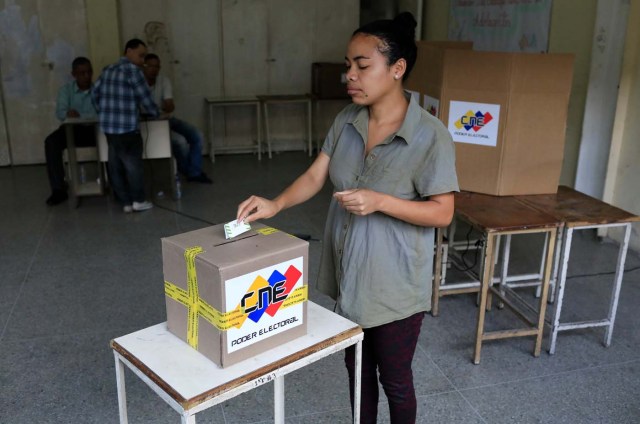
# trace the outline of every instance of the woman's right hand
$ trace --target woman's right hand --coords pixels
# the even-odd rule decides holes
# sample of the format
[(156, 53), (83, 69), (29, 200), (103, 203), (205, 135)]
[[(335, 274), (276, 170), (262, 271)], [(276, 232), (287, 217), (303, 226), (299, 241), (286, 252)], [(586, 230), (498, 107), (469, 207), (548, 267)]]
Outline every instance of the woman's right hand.
[(239, 222), (249, 223), (259, 219), (267, 219), (272, 217), (280, 211), (280, 208), (276, 202), (271, 200), (256, 196), (252, 196), (238, 205), (237, 216), (238, 223)]

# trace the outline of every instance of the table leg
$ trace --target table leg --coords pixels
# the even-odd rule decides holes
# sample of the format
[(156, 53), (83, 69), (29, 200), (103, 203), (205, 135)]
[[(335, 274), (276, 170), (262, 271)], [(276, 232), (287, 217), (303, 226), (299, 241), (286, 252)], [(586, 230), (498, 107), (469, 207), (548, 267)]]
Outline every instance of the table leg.
[(540, 355), (544, 330), (545, 317), (548, 293), (549, 285), (553, 264), (553, 257), (556, 234), (557, 229), (552, 229), (547, 235), (545, 242), (546, 256), (544, 274), (541, 281), (541, 290), (539, 306), (539, 311), (537, 327), (537, 335), (534, 350), (534, 356), (537, 357)]
[(474, 364), (480, 364), (480, 355), (484, 332), (484, 322), (486, 311), (489, 286), (491, 285), (494, 256), (494, 239), (496, 237), (492, 234), (487, 234), (483, 263), (483, 273), (481, 281), (480, 298), (480, 303), (478, 309), (477, 329), (474, 356), (473, 360)]
[(360, 423), (360, 417), (361, 395), (361, 381), (362, 359), (362, 339), (356, 343), (355, 369), (354, 384), (354, 409), (353, 413), (354, 423)]
[(185, 412), (186, 413), (181, 416), (181, 424), (196, 424), (196, 422), (195, 415), (192, 415)]
[(263, 118), (264, 122), (265, 136), (267, 144), (268, 156), (270, 160), (272, 158), (271, 141), (269, 125), (268, 108), (267, 102), (263, 102), (262, 104)]
[(274, 423), (279, 424), (284, 424), (285, 420), (284, 393), (284, 375), (275, 378), (274, 383)]
[(119, 359), (118, 355), (114, 350), (115, 366), (117, 387), (117, 391), (119, 410), (120, 424), (127, 424), (128, 422), (127, 414), (126, 395), (125, 379), (124, 370), (124, 365)]
[(562, 243), (562, 262), (560, 266), (560, 277), (557, 282), (558, 286), (557, 291), (557, 298), (555, 301), (555, 306), (553, 316), (553, 321), (550, 341), (549, 354), (554, 354), (555, 352), (556, 342), (559, 329), (562, 306), (568, 267), (568, 263), (571, 247), (573, 228), (566, 228), (565, 230), (564, 239)]
[(78, 182), (77, 161), (75, 147), (75, 137), (73, 125), (66, 124), (65, 127), (65, 134), (67, 150), (70, 180), (70, 206), (77, 209), (79, 202), (77, 193), (78, 191)]
[(502, 235), (495, 235), (495, 242), (493, 250), (494, 259), (491, 266), (491, 270), (490, 277), (491, 279), (489, 283), (489, 288), (487, 295), (487, 303), (486, 310), (491, 312), (493, 303), (493, 294), (490, 289), (493, 287), (495, 271), (495, 267), (498, 262), (502, 240)]
[(262, 150), (262, 114), (261, 109), (259, 101), (257, 104), (256, 102), (256, 120), (257, 126), (256, 131), (258, 151), (258, 159), (261, 160)]
[(550, 281), (550, 290), (548, 302), (552, 304), (555, 300), (557, 288), (558, 276), (561, 253), (563, 249), (562, 246), (562, 242), (564, 235), (564, 228), (560, 227), (557, 232), (555, 246), (555, 255), (553, 272), (552, 277)]
[(438, 316), (439, 298), (439, 294), (442, 277), (442, 256), (443, 230), (442, 228), (436, 228), (436, 237), (434, 273), (432, 285), (431, 313), (434, 317)]
[(313, 111), (312, 110), (312, 102), (310, 98), (307, 102), (307, 121), (308, 141), (308, 145), (309, 157), (311, 157), (313, 153), (313, 143), (312, 139), (313, 135), (312, 136), (313, 132), (312, 121), (313, 123), (312, 115)]
[[(177, 187), (179, 176), (178, 176), (176, 160), (173, 156), (169, 159), (170, 163), (170, 177), (171, 185), (172, 199), (178, 199), (178, 187)], [(181, 192), (180, 195), (182, 194)]]
[[(549, 233), (545, 233), (545, 240), (544, 242), (543, 249), (541, 257), (541, 261), (539, 271), (540, 279), (541, 279), (540, 283), (536, 288), (536, 297), (540, 297), (541, 296), (542, 286), (542, 277), (543, 275), (546, 262), (545, 259), (547, 255), (547, 248), (549, 245), (548, 241), (549, 241), (550, 234)], [(551, 283), (551, 275), (550, 277), (550, 285)]]
[[(512, 237), (512, 233), (505, 236), (505, 241), (503, 249), (503, 260), (501, 268), (501, 273), (499, 285), (501, 295), (505, 296), (507, 286), (508, 270), (510, 258), (510, 253)], [(500, 301), (497, 308), (502, 309), (504, 306), (504, 302)]]
[(604, 343), (606, 347), (610, 346), (611, 342), (613, 329), (616, 315), (624, 268), (631, 230), (631, 224), (629, 223), (624, 224), (625, 229), (625, 233), (623, 242), (620, 247), (619, 251), (614, 284), (608, 317), (609, 324), (606, 329)]
[(209, 136), (210, 150), (209, 155), (210, 153), (210, 159), (212, 163), (215, 163), (214, 137), (214, 131), (213, 124), (214, 126), (213, 105), (208, 103), (207, 102), (208, 114), (208, 124)]

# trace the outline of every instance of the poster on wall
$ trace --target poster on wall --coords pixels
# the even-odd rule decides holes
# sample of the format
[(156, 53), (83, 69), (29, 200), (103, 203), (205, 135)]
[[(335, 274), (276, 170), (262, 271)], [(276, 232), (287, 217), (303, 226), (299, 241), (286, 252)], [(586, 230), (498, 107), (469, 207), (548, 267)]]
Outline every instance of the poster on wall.
[(471, 102), (455, 101), (451, 101), (449, 106), (448, 129), (453, 138), (454, 142), (473, 144), (493, 147), (497, 146), (500, 111), (500, 105)]
[(520, 52), (539, 53), (547, 52), (551, 7), (552, 0), (451, 0), (448, 39), (459, 41), (472, 41), (474, 50), (485, 51)]

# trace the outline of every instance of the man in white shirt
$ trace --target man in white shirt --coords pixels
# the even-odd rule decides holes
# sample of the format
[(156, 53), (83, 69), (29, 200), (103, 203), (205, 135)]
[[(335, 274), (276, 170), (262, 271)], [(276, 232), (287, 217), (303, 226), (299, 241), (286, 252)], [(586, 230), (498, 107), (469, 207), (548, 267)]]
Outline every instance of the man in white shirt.
[[(176, 160), (179, 172), (186, 177), (187, 181), (211, 184), (212, 180), (202, 171), (202, 150), (203, 139), (201, 133), (192, 125), (170, 115), (169, 123), (172, 134), (171, 138), (172, 152)], [(144, 74), (156, 104), (164, 114), (171, 114), (175, 108), (173, 100), (171, 83), (168, 78), (159, 74), (161, 66), (159, 57), (154, 54), (146, 54), (144, 64)], [(177, 138), (174, 133), (181, 135), (186, 140), (187, 145)]]

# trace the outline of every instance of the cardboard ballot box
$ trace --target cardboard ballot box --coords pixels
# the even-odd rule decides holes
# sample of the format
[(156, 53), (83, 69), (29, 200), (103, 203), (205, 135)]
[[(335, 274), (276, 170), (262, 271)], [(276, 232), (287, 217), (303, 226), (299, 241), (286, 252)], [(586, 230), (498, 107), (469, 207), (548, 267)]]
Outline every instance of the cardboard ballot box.
[(555, 193), (558, 187), (563, 158), (567, 113), (573, 74), (573, 54), (545, 54), (482, 52), (438, 47), (433, 45), (423, 45), (418, 54), (420, 66), (415, 69), (407, 88), (418, 91), (423, 95), (423, 106), (441, 119), (452, 135), (456, 149), (456, 165), (460, 189), (494, 195), (511, 195)]
[(218, 225), (162, 239), (162, 248), (168, 329), (217, 364), (224, 367), (254, 356), (270, 348), (306, 334), (307, 323), (308, 243), (291, 235), (258, 223), (252, 223), (252, 230), (229, 240), (225, 239), (223, 225)]

